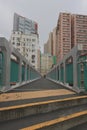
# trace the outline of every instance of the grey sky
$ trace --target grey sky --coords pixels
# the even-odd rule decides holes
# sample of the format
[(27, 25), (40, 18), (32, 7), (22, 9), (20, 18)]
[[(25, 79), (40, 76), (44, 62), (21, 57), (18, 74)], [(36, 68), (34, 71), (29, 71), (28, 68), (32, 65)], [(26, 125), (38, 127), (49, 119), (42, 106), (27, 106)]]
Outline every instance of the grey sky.
[(0, 36), (4, 36), (5, 37), (9, 40), (11, 34), (13, 23), (13, 16), (14, 12), (15, 12), (21, 15), (37, 22), (39, 26), (40, 42), (41, 47), (42, 49), (42, 45), (47, 41), (50, 30), (51, 32), (55, 26), (56, 26), (59, 14), (59, 12), (67, 12), (81, 14), (87, 14), (87, 0), (0, 0)]

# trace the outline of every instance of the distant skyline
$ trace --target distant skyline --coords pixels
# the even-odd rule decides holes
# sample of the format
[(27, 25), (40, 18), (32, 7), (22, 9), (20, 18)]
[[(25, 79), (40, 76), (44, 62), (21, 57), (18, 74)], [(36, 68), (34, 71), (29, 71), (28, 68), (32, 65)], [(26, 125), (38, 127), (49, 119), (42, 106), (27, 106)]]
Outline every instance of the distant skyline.
[(43, 50), (43, 45), (48, 39), (48, 38), (50, 31), (53, 31), (53, 28), (56, 26), (60, 11), (61, 12), (69, 12), (73, 14), (78, 14), (87, 15), (87, 0), (54, 0), (0, 0), (0, 36), (6, 37), (9, 41), (13, 27), (13, 17), (15, 12), (19, 14), (20, 15), (37, 22), (38, 24), (39, 30), (40, 42), (41, 50)]

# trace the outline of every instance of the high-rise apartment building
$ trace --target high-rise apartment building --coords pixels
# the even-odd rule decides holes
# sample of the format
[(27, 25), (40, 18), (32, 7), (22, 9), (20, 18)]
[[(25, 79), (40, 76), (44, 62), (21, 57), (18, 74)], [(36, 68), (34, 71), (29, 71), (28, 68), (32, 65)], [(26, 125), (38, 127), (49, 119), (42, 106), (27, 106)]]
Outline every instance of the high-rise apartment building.
[(48, 53), (48, 40), (47, 43), (44, 44), (44, 52), (45, 54)]
[(58, 62), (62, 60), (62, 59), (71, 49), (71, 14), (69, 13), (60, 13), (57, 25), (57, 60)]
[(82, 44), (83, 45), (83, 49), (86, 50), (87, 50), (87, 15), (83, 15), (75, 14), (68, 13), (64, 12), (66, 13), (60, 13), (59, 16), (57, 24), (57, 27), (52, 30), (54, 31), (50, 33), (49, 36), (47, 43), (44, 46), (44, 52), (47, 53), (48, 53), (54, 56), (57, 56), (57, 62), (61, 61), (66, 54), (76, 45), (78, 44)]
[(53, 55), (53, 33), (51, 31), (49, 34), (49, 39), (48, 37), (47, 43), (44, 44), (44, 53), (49, 53), (47, 54)]
[(82, 44), (83, 45), (83, 49), (86, 50), (87, 50), (87, 15), (81, 15), (73, 14), (72, 17), (72, 42), (71, 40), (72, 44), (72, 47), (76, 45), (77, 44)]
[(19, 31), (23, 33), (24, 34), (28, 34), (33, 33), (34, 34), (38, 34), (38, 24), (36, 22), (24, 17), (19, 15), (16, 13), (14, 14), (13, 27), (13, 31)]
[(49, 54), (53, 55), (53, 33), (51, 32), (49, 33), (49, 37), (48, 42), (49, 40), (48, 45), (48, 50)]
[(37, 68), (38, 72), (40, 72), (41, 64), (41, 53), (40, 48), (38, 48), (37, 53)]
[(53, 30), (53, 49), (52, 53), (53, 51), (53, 56), (57, 56), (57, 39), (56, 30), (56, 26)]
[(44, 54), (50, 55), (53, 56), (53, 61), (56, 61), (52, 63), (55, 63), (53, 65), (57, 64), (56, 63), (57, 49), (57, 40), (56, 42), (57, 38), (56, 35), (57, 37), (56, 32), (56, 27), (52, 30), (54, 31), (49, 33), (49, 37), (47, 41), (48, 42), (44, 44)]
[(74, 14), (66, 13), (60, 13), (57, 25), (57, 61), (63, 60), (62, 59), (70, 50), (72, 48), (76, 45), (78, 44), (82, 44), (83, 45), (83, 49), (86, 50), (87, 50), (87, 15)]

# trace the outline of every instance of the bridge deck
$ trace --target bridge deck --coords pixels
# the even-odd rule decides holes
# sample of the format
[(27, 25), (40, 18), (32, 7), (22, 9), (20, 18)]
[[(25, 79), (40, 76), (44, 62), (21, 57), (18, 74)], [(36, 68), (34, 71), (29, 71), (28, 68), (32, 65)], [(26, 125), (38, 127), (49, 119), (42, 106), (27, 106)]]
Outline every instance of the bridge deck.
[(37, 102), (51, 100), (59, 99), (73, 96), (75, 96), (77, 95), (73, 92), (60, 86), (57, 84), (45, 79), (41, 79), (36, 81), (32, 83), (31, 83), (28, 85), (18, 88), (15, 89), (9, 92), (1, 94), (0, 97), (0, 107), (6, 107), (11, 106), (24, 104)]

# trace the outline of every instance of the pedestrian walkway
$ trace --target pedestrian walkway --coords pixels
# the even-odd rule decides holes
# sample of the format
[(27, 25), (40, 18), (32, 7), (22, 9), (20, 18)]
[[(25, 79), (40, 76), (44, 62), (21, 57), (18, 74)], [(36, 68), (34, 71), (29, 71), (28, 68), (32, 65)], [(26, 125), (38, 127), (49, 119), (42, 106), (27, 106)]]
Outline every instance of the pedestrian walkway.
[(18, 88), (15, 89), (10, 92), (4, 93), (0, 95), (0, 107), (4, 107), (16, 105), (19, 105), (27, 103), (38, 102), (42, 101), (53, 100), (67, 97), (76, 96), (76, 94), (74, 92), (64, 88), (63, 87), (58, 85), (58, 84), (53, 83), (52, 81), (47, 80), (43, 78), (41, 79), (36, 81), (29, 85), (28, 85)]

